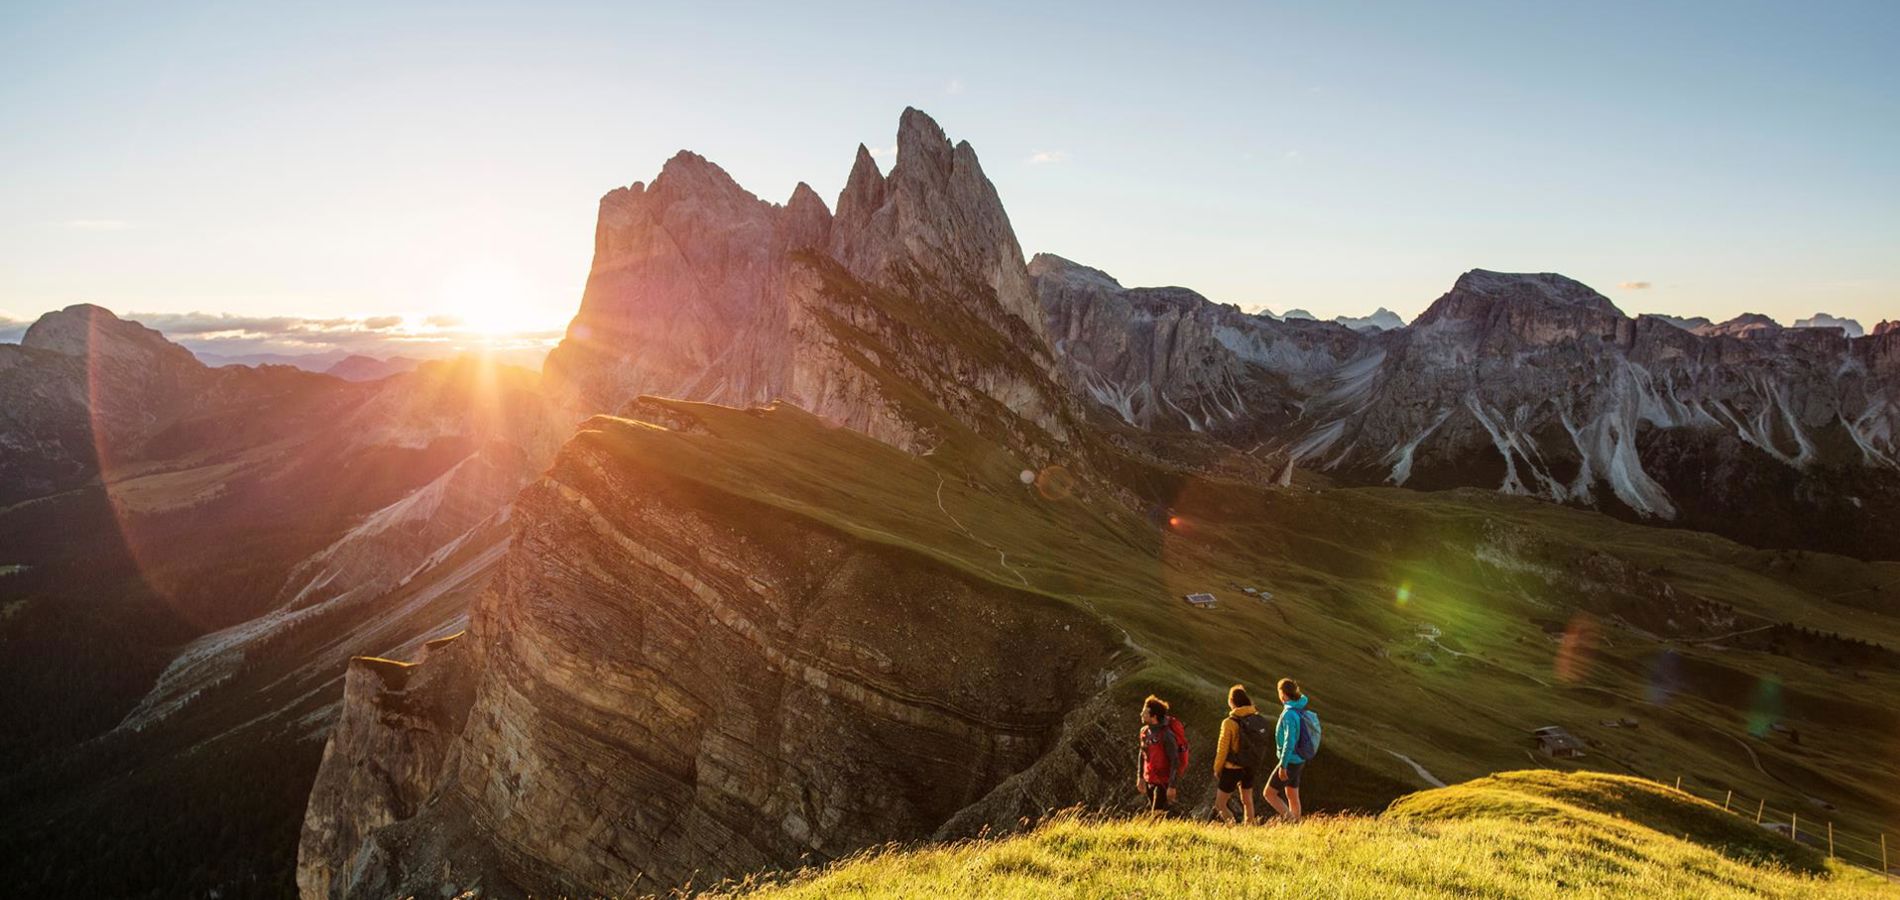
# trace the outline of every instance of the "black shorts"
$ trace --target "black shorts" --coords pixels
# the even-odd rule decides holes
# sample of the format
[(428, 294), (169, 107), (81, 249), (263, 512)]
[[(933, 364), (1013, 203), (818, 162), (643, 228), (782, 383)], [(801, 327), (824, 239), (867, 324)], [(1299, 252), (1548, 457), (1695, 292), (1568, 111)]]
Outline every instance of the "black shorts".
[(1233, 793), (1238, 787), (1251, 791), (1255, 784), (1253, 769), (1242, 767), (1236, 768), (1228, 767), (1222, 770), (1218, 778), (1218, 789), (1225, 793)]
[(1296, 789), (1300, 788), (1304, 763), (1282, 765), (1269, 780), (1269, 787), (1273, 789), (1290, 788)]

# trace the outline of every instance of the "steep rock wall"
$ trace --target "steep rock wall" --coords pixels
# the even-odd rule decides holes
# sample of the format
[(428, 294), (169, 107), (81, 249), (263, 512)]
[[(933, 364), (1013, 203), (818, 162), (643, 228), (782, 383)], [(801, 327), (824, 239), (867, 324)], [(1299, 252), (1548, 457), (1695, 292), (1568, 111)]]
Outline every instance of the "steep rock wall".
[[(852, 539), (801, 517), (644, 466), (615, 447), (614, 431), (656, 425), (596, 419), (564, 450), (548, 476), (521, 494), (516, 542), (470, 623), (477, 664), (464, 726), (441, 755), (439, 782), (428, 765), (405, 765), (379, 793), (350, 787), (379, 757), (341, 750), (328, 754), (312, 802), (298, 870), (305, 897), (371, 896), (383, 891), (481, 882), (490, 892), (624, 893), (838, 856), (887, 840), (928, 837), (1061, 746), (1065, 719), (1108, 682), (1123, 653), (1104, 625), (1058, 602), (974, 579), (911, 551)], [(414, 728), (399, 720), (378, 728), (340, 729), (333, 744), (410, 753)], [(407, 821), (391, 821), (394, 803), (350, 798), (431, 794)], [(1105, 778), (1045, 787), (1050, 799), (1085, 800)], [(375, 692), (355, 691), (345, 723), (368, 723)], [(997, 816), (1018, 807), (998, 800)]]

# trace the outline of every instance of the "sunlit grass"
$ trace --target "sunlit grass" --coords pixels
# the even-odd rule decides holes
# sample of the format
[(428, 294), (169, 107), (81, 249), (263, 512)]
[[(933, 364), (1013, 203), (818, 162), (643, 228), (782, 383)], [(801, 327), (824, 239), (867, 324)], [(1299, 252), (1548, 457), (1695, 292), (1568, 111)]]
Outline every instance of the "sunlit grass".
[(1565, 776), (1552, 772), (1526, 772), (1414, 795), (1384, 816), (1314, 817), (1295, 825), (1245, 827), (1139, 819), (1059, 818), (1023, 836), (948, 845), (877, 850), (757, 892), (765, 898), (792, 898), (1299, 897), (1396, 898), (1433, 897), (1894, 897), (1872, 873), (1828, 865), (1790, 841), (1736, 831), (1727, 815), (1655, 784), (1626, 778)]
[[(1580, 583), (1600, 556), (1752, 617), (1826, 625), (1889, 646), (1900, 646), (1900, 620), (1883, 604), (1896, 592), (1836, 600), (1839, 590), (1900, 582), (1900, 567), (1808, 553), (1798, 566), (1781, 565), (1774, 554), (1698, 533), (1630, 525), (1605, 516), (1482, 491), (1427, 493), (1396, 489), (1268, 490), (1211, 479), (1187, 479), (1166, 489), (1173, 527), (1083, 488), (1053, 497), (1020, 480), (1026, 464), (991, 445), (952, 432), (935, 453), (913, 457), (787, 406), (751, 411), (657, 400), (694, 424), (674, 429), (600, 418), (591, 437), (633, 466), (701, 483), (741, 504), (760, 501), (866, 540), (922, 554), (981, 578), (1084, 608), (1121, 630), (1145, 663), (1112, 690), (1131, 710), (1144, 692), (1155, 691), (1177, 703), (1196, 748), (1210, 748), (1226, 684), (1296, 676), (1309, 686), (1328, 725), (1327, 749), (1310, 794), (1322, 809), (1371, 811), (1426, 782), (1394, 753), (1410, 757), (1446, 783), (1529, 765), (1578, 766), (1684, 782), (1705, 795), (1731, 788), (1780, 808), (1806, 808), (1857, 836), (1893, 828), (1879, 800), (1900, 787), (1888, 748), (1900, 748), (1900, 718), (1890, 706), (1900, 675), (1880, 668), (1853, 675), (1790, 657), (1655, 640), (1600, 619), (1600, 640), (1565, 652), (1549, 631), (1586, 615)], [(1804, 731), (1799, 747), (1782, 737), (1750, 737), (1750, 702), (1759, 681), (1779, 677), (1787, 721)], [(1560, 724), (1593, 743), (1584, 761), (1557, 763), (1533, 754), (1529, 729)], [(1680, 657), (1684, 676), (1669, 692), (1657, 690), (1657, 661), (1664, 652)], [(1190, 609), (1179, 595), (1201, 589), (1221, 596), (1219, 610)], [(1233, 585), (1254, 585), (1275, 593), (1270, 603), (1247, 597)], [(1640, 729), (1602, 728), (1600, 719), (1639, 719)], [(1208, 779), (1197, 773), (1184, 790), (1200, 802)], [(1840, 806), (1824, 810), (1809, 795)]]

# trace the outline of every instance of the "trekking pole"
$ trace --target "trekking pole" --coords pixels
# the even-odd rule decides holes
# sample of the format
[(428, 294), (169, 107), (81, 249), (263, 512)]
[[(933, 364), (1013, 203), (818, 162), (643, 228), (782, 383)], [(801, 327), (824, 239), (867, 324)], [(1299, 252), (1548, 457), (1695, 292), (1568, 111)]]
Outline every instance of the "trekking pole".
[(1835, 858), (1833, 827), (1833, 823), (1829, 820), (1828, 825), (1829, 857), (1831, 859)]
[(1883, 831), (1880, 835), (1882, 874), (1890, 878), (1892, 877), (1891, 871), (1888, 864), (1886, 836)]
[(1791, 838), (1797, 843), (1799, 843), (1798, 832), (1798, 813), (1791, 812)]
[(1679, 793), (1683, 789), (1681, 788), (1682, 778), (1680, 774), (1676, 777), (1675, 788)]
[(1726, 792), (1723, 806), (1723, 810), (1727, 813), (1730, 809), (1730, 804), (1733, 794), (1732, 788)]
[(1764, 808), (1765, 810), (1765, 798), (1758, 802), (1758, 811), (1755, 820), (1756, 824), (1760, 824), (1762, 819)]

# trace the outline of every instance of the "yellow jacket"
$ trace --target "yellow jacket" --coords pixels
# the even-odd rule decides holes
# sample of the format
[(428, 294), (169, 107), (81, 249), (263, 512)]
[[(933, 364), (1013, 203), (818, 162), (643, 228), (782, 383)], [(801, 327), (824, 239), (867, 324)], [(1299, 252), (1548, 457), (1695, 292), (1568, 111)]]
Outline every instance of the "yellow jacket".
[(1214, 770), (1217, 777), (1226, 768), (1242, 768), (1238, 763), (1228, 764), (1229, 753), (1239, 755), (1241, 735), (1237, 719), (1256, 714), (1256, 706), (1248, 705), (1236, 708), (1222, 721), (1214, 759)]

